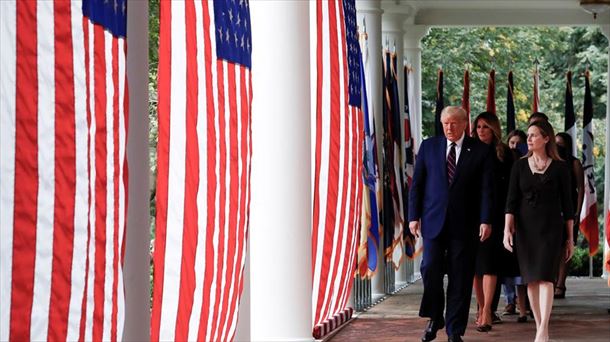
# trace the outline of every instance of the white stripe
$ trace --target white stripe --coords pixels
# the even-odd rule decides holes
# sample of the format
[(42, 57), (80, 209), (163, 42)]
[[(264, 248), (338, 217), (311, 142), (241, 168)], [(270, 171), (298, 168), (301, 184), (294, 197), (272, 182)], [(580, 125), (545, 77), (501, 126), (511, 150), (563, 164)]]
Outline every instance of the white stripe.
[[(330, 116), (328, 115), (330, 106), (330, 52), (328, 48), (329, 44), (328, 31), (329, 24), (328, 19), (328, 5), (322, 2), (322, 27), (317, 29), (322, 30), (322, 72), (323, 76), (322, 80), (321, 125), (321, 131), (316, 134), (321, 137), (319, 180), (318, 188), (319, 206), (319, 221), (312, 223), (317, 226), (318, 231), (318, 235), (311, 237), (317, 239), (317, 247), (314, 268), (314, 275), (312, 301), (312, 320), (316, 325), (321, 321), (315, 321), (316, 315), (316, 310), (320, 287), (320, 281), (322, 264), (326, 215), (328, 179), (328, 172), (330, 136)], [(315, 55), (317, 61), (317, 50)], [(315, 141), (317, 141), (317, 137), (314, 137)], [(316, 170), (311, 173), (315, 174)]]
[(47, 338), (50, 295), (52, 276), (53, 256), (53, 226), (54, 222), (55, 166), (55, 82), (54, 27), (53, 2), (38, 2), (37, 11), (38, 75), (38, 188), (36, 241), (36, 253), (34, 271), (34, 284), (30, 334), (31, 340), (43, 340)]
[(96, 125), (95, 98), (95, 73), (94, 66), (95, 62), (94, 55), (94, 28), (91, 22), (87, 20), (87, 27), (89, 44), (87, 53), (89, 54), (89, 100), (90, 114), (89, 143), (89, 184), (90, 188), (89, 193), (90, 202), (89, 207), (89, 227), (88, 266), (86, 304), (86, 312), (84, 340), (88, 341), (92, 340), (94, 298), (93, 292), (95, 277), (95, 236), (96, 214), (96, 194), (95, 190), (96, 174), (95, 134), (97, 129)]
[[(243, 243), (241, 247), (241, 259), (238, 266), (240, 267), (236, 284), (236, 291), (240, 291), (239, 285), (243, 276), (247, 250), (247, 236), (249, 220), (248, 214), (249, 202), (248, 198), (249, 190), (249, 167), (251, 159), (251, 152), (249, 148), (250, 137), (249, 130), (246, 130), (246, 150), (241, 152), (246, 154), (246, 164), (243, 169), (243, 174), (240, 170), (240, 177), (246, 177), (246, 185), (244, 189), (246, 198), (245, 199), (245, 207), (240, 209), (240, 213), (243, 214), (241, 220), (245, 220), (243, 231), (244, 237)], [(228, 340), (233, 340), (238, 318), (241, 293), (238, 293), (236, 306), (234, 311), (231, 313), (230, 326), (229, 330), (227, 334)], [(250, 78), (250, 70), (246, 68), (244, 77), (241, 81), (245, 82), (246, 90), (246, 99), (240, 99), (247, 104), (248, 115), (248, 127), (251, 123), (250, 103), (251, 105), (250, 90), (250, 86), (249, 82)], [(246, 127), (242, 127), (241, 129), (247, 129)], [(240, 191), (242, 190), (240, 186)]]
[(2, 47), (0, 51), (0, 98), (0, 147), (0, 228), (0, 280), (0, 341), (9, 341), (11, 299), (13, 238), (13, 231), (15, 159), (15, 130), (16, 112), (15, 108), (16, 88), (16, 1), (0, 1), (0, 39)]
[(106, 220), (105, 224), (106, 230), (104, 285), (103, 333), (102, 338), (105, 341), (110, 340), (111, 333), (113, 302), (113, 290), (114, 274), (113, 270), (114, 260), (114, 133), (114, 103), (113, 99), (114, 95), (113, 68), (112, 46), (113, 42), (112, 35), (109, 31), (104, 31), (105, 74), (106, 94), (106, 176)]
[[(238, 266), (237, 261), (241, 247), (239, 237), (240, 232), (241, 214), (244, 209), (240, 207), (241, 203), (241, 183), (243, 166), (241, 160), (242, 153), (241, 148), (241, 116), (242, 112), (241, 107), (242, 100), (241, 97), (240, 66), (236, 65), (234, 69), (235, 77), (236, 116), (237, 120), (236, 133), (237, 137), (237, 146), (227, 145), (237, 150), (237, 167), (238, 171), (236, 179), (232, 179), (233, 182), (237, 182), (237, 200), (235, 205), (237, 205), (236, 212), (236, 226), (228, 228), (235, 231), (234, 256), (232, 260), (227, 261), (232, 264), (232, 272), (228, 278), (229, 286), (228, 291), (227, 312), (221, 318), (223, 329), (220, 335), (220, 339), (226, 339), (226, 335), (229, 321), (232, 317), (231, 307), (233, 303), (232, 297), (235, 290), (234, 284), (239, 272), (236, 268)], [(226, 286), (222, 287), (227, 291)], [(229, 149), (228, 154), (232, 154)]]
[[(343, 121), (346, 116), (345, 111), (344, 85), (343, 83), (344, 75), (341, 51), (341, 46), (339, 46), (337, 51), (338, 55), (337, 57), (339, 65), (339, 97), (340, 115), (339, 113), (340, 126), (339, 143), (340, 147), (339, 152), (339, 165), (337, 195), (338, 195), (336, 208), (333, 208), (336, 215), (336, 220), (333, 229), (333, 246), (330, 259), (330, 267), (328, 271), (329, 276), (326, 283), (326, 290), (320, 318), (323, 321), (331, 316), (330, 311), (334, 298), (336, 288), (331, 288), (331, 283), (337, 276), (337, 271), (335, 268), (335, 261), (337, 257), (337, 246), (339, 237), (341, 213), (342, 213), (341, 207), (346, 199), (343, 198), (343, 189), (346, 185), (343, 182), (343, 174), (345, 170), (344, 150), (346, 146), (344, 146), (345, 137), (347, 133)], [(339, 5), (335, 7), (337, 21), (333, 24), (337, 25), (337, 40), (340, 45), (342, 41), (341, 37)], [(330, 299), (332, 304), (327, 304)], [(326, 230), (325, 226), (321, 229)]]
[(75, 117), (75, 180), (74, 225), (73, 255), (71, 273), (71, 291), (66, 340), (75, 341), (79, 336), (82, 303), (85, 279), (86, 260), (88, 191), (87, 184), (87, 121), (86, 104), (85, 53), (81, 3), (77, 2), (71, 2), (71, 17), (73, 52), (74, 95)]
[(197, 126), (199, 161), (199, 186), (197, 194), (198, 227), (199, 227), (195, 257), (195, 287), (193, 297), (193, 304), (191, 314), (189, 321), (188, 340), (193, 341), (197, 340), (200, 325), (201, 311), (203, 303), (203, 285), (206, 268), (206, 238), (207, 216), (207, 189), (208, 185), (207, 172), (207, 160), (208, 156), (207, 145), (207, 112), (206, 79), (205, 43), (204, 36), (203, 11), (201, 2), (195, 0), (194, 4), (196, 23), (198, 82), (198, 115)]
[(582, 224), (587, 217), (592, 212), (592, 208), (597, 205), (597, 200), (594, 176), (594, 159), (592, 146), (594, 146), (594, 142), (592, 136), (593, 128), (593, 124), (591, 120), (583, 129), (583, 157), (586, 159), (583, 159), (584, 177), (584, 188), (585, 192), (584, 196), (583, 207), (580, 218)]
[(171, 61), (170, 100), (171, 104), (170, 123), (168, 196), (167, 211), (167, 219), (164, 279), (162, 301), (162, 308), (160, 324), (160, 340), (175, 340), (175, 328), (180, 290), (180, 274), (182, 258), (183, 226), (184, 216), (185, 160), (186, 130), (185, 124), (186, 108), (186, 48), (184, 19), (185, 15), (185, 2), (171, 2), (171, 20), (172, 34), (171, 45)]
[[(210, 290), (210, 301), (207, 310), (207, 316), (208, 318), (205, 337), (207, 339), (211, 339), (212, 320), (216, 301), (216, 295), (218, 255), (219, 225), (220, 191), (218, 185), (217, 187), (214, 206), (215, 210), (214, 231), (212, 242), (213, 246), (213, 263), (212, 278)], [(216, 72), (212, 72), (212, 87), (213, 101), (215, 110), (214, 117), (214, 121), (216, 136), (215, 146), (216, 154), (216, 159), (215, 174), (218, 176), (217, 185), (220, 181), (220, 146), (219, 135), (220, 129), (218, 117), (218, 76)], [(211, 56), (216, 56), (215, 39), (215, 34), (210, 34)], [(215, 22), (214, 11), (209, 11), (210, 23), (210, 27), (214, 27), (213, 23)], [(213, 58), (212, 67), (216, 71), (216, 65), (215, 58)], [(207, 7), (212, 8), (209, 1)], [(207, 264), (211, 260), (206, 260)], [(211, 229), (211, 226), (206, 229)]]
[(567, 131), (567, 133), (571, 136), (572, 140), (572, 151), (568, 151), (572, 153), (573, 154), (571, 155), (577, 158), (577, 135), (576, 124), (573, 124)]
[(125, 83), (126, 79), (125, 60), (125, 39), (122, 38), (118, 40), (118, 63), (119, 71), (118, 75), (119, 89), (119, 162), (120, 166), (119, 171), (119, 189), (118, 216), (119, 214), (118, 227), (119, 239), (118, 244), (119, 248), (118, 252), (119, 258), (118, 270), (117, 311), (117, 339), (123, 339), (125, 311), (125, 304), (123, 278), (121, 252), (123, 249), (123, 244), (125, 229), (125, 202), (126, 188), (127, 184), (124, 183), (126, 138), (125, 111)]

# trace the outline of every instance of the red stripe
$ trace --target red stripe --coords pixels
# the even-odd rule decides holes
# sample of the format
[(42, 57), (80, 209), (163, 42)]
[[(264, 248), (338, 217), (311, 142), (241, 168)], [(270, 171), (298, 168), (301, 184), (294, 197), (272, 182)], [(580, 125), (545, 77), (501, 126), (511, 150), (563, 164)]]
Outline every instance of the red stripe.
[(156, 200), (156, 231), (154, 253), (154, 282), (153, 301), (151, 317), (151, 341), (159, 341), (160, 320), (162, 307), (164, 272), (165, 265), (164, 261), (166, 245), (168, 194), (169, 149), (170, 129), (170, 118), (171, 106), (170, 93), (171, 71), (171, 1), (161, 1), (160, 6), (160, 17), (164, 19), (160, 21), (159, 62), (158, 75), (158, 170)]
[(91, 209), (91, 194), (89, 187), (91, 183), (91, 170), (90, 163), (91, 157), (90, 153), (91, 137), (89, 133), (91, 125), (90, 89), (90, 74), (89, 70), (90, 66), (89, 51), (90, 51), (89, 44), (89, 22), (87, 18), (83, 17), (82, 23), (83, 27), (85, 56), (86, 95), (87, 125), (87, 178), (88, 182), (87, 187), (88, 198), (87, 229), (87, 240), (86, 251), (85, 274), (84, 276), (85, 282), (83, 293), (81, 308), (81, 316), (79, 332), (79, 341), (85, 341), (85, 332), (87, 308), (89, 264), (89, 250), (91, 235), (91, 227), (89, 218), (89, 214)]
[(195, 260), (198, 237), (198, 225), (197, 196), (199, 185), (199, 158), (197, 128), (198, 112), (198, 97), (197, 54), (196, 23), (194, 1), (185, 1), (186, 43), (186, 82), (187, 86), (186, 101), (186, 147), (185, 169), (184, 220), (182, 250), (182, 258), (180, 278), (180, 288), (175, 331), (175, 340), (184, 341), (188, 340), (189, 321), (192, 310), (195, 285)]
[(220, 308), (219, 305), (222, 291), (221, 286), (221, 278), (225, 267), (223, 258), (225, 251), (224, 243), (226, 230), (228, 229), (226, 220), (227, 190), (226, 178), (227, 168), (227, 150), (226, 141), (225, 114), (227, 110), (225, 107), (224, 76), (223, 61), (219, 60), (216, 62), (218, 101), (218, 108), (219, 136), (220, 162), (219, 175), (220, 192), (219, 201), (219, 228), (218, 235), (217, 264), (216, 262), (217, 270), (215, 296), (215, 301), (213, 309), (212, 324), (211, 334), (209, 338), (215, 337)]
[(73, 54), (71, 22), (71, 7), (69, 2), (54, 2), (55, 52), (55, 182), (54, 205), (53, 254), (51, 289), (49, 311), (48, 340), (66, 340), (67, 332), (69, 306), (71, 294), (71, 284), (74, 230), (74, 214), (76, 179), (76, 166), (74, 89)]
[(113, 162), (114, 168), (113, 172), (114, 192), (113, 206), (114, 220), (113, 225), (114, 229), (113, 234), (113, 273), (112, 296), (111, 331), (111, 341), (117, 341), (117, 320), (118, 308), (117, 304), (118, 286), (119, 245), (118, 243), (119, 235), (119, 221), (118, 217), (119, 213), (119, 126), (119, 107), (118, 52), (118, 39), (112, 38), (112, 77), (114, 90), (113, 97)]
[[(312, 259), (313, 265), (316, 265), (317, 247), (317, 238), (320, 227), (318, 225), (320, 214), (319, 204), (320, 206), (319, 178), (321, 163), (321, 148), (322, 126), (322, 87), (323, 77), (322, 44), (323, 19), (322, 8), (323, 2), (316, 2), (317, 34), (317, 49), (316, 58), (317, 72), (316, 103), (316, 130), (315, 153), (315, 162), (313, 204), (313, 217), (312, 240)], [(312, 267), (312, 279), (315, 271), (314, 267)]]
[(1, 229), (13, 229), (13, 245), (10, 326), (9, 340), (30, 340), (31, 314), (33, 299), (34, 267), (35, 263), (38, 179), (37, 146), (38, 85), (37, 64), (36, 2), (30, 1), (17, 1), (16, 6), (16, 69), (15, 138), (16, 146), (15, 161), (14, 224), (13, 228), (5, 227)]
[[(119, 229), (123, 229), (123, 236), (121, 244), (121, 268), (124, 264), (125, 254), (125, 244), (127, 232), (126, 230), (128, 199), (128, 182), (129, 178), (128, 171), (128, 160), (126, 151), (128, 140), (127, 132), (129, 132), (129, 100), (128, 81), (126, 73), (122, 75), (124, 83), (123, 117), (125, 138), (124, 145), (125, 150), (123, 160), (123, 179), (124, 201), (123, 213), (124, 217), (124, 225)], [(125, 39), (123, 39), (123, 55), (127, 57), (127, 43)], [(120, 290), (124, 292), (124, 288)]]
[(207, 221), (205, 235), (206, 233), (206, 253), (205, 257), (206, 263), (206, 267), (203, 285), (203, 303), (201, 309), (199, 330), (197, 340), (208, 340), (212, 338), (206, 336), (206, 331), (209, 318), (208, 311), (210, 304), (210, 295), (213, 272), (213, 257), (214, 253), (213, 246), (213, 231), (215, 224), (215, 200), (217, 188), (216, 165), (216, 140), (215, 117), (216, 115), (213, 92), (214, 88), (212, 74), (212, 56), (210, 34), (209, 28), (210, 26), (209, 5), (207, 1), (202, 1), (204, 49), (205, 70), (206, 88), (205, 86), (207, 109), (207, 130), (206, 134), (207, 138), (207, 172), (206, 176), (207, 180)]
[[(339, 163), (339, 156), (341, 143), (339, 134), (330, 134), (328, 177), (327, 206), (325, 211), (326, 217), (326, 221), (325, 226), (319, 228), (324, 230), (324, 243), (321, 270), (329, 270), (330, 257), (333, 249), (335, 248), (335, 242), (333, 238), (333, 232), (337, 218), (336, 216), (338, 191)], [(329, 38), (330, 62), (330, 75), (338, 75), (339, 71), (337, 31), (337, 24), (338, 20), (336, 16), (335, 2), (329, 1)], [(338, 77), (331, 77), (330, 92), (330, 132), (340, 132), (341, 117), (340, 116), (340, 93)], [(326, 311), (322, 308), (324, 299), (327, 295), (326, 290), (326, 285), (329, 280), (329, 276), (328, 272), (321, 272), (320, 279), (320, 291), (317, 299), (316, 312), (316, 322), (323, 318), (322, 314)]]
[(94, 294), (93, 333), (92, 340), (102, 340), (103, 332), (104, 308), (105, 293), (104, 289), (106, 261), (106, 231), (107, 209), (107, 154), (106, 95), (106, 69), (104, 28), (99, 25), (94, 25), (94, 72), (95, 112), (96, 129), (95, 136), (95, 162), (96, 166), (95, 193), (95, 216), (95, 267)]

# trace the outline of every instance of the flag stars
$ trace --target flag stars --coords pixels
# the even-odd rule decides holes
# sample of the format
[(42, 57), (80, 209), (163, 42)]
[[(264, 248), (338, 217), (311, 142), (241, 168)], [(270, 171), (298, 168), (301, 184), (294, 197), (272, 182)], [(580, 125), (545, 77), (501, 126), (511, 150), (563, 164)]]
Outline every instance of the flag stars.
[(229, 18), (229, 19), (232, 24), (233, 20), (233, 14), (231, 9), (228, 10)]

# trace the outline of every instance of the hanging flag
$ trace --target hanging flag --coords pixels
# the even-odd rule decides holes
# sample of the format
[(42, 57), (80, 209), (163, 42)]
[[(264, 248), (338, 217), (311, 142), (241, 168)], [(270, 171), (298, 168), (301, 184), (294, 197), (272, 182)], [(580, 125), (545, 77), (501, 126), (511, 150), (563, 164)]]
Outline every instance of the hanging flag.
[(369, 110), (370, 96), (368, 90), (371, 86), (370, 81), (370, 72), (368, 46), (368, 42), (366, 34), (361, 35), (360, 44), (362, 53), (361, 68), (361, 84), (362, 100), (361, 107), (363, 112), (364, 134), (363, 174), (364, 192), (362, 197), (361, 230), (361, 245), (359, 249), (359, 268), (361, 277), (370, 277), (377, 271), (379, 238), (379, 221), (377, 199), (377, 191), (379, 180), (378, 165), (376, 157), (375, 128), (374, 114)]
[(235, 334), (243, 277), (249, 217), (251, 146), (251, 42), (249, 1), (187, 1), (161, 1), (160, 8), (158, 99), (159, 122), (156, 232), (154, 256), (154, 284), (151, 318), (151, 341), (231, 340)]
[(573, 103), (572, 82), (572, 72), (568, 71), (566, 75), (566, 80), (565, 103), (565, 118), (564, 131), (568, 133), (572, 138), (573, 143), (571, 152), (573, 156), (576, 156), (577, 150), (577, 144), (575, 143), (577, 138), (576, 133), (576, 120)]
[(436, 98), (435, 119), (435, 135), (440, 136), (444, 135), (442, 126), (441, 121), (441, 113), (444, 108), (443, 80), (443, 71), (440, 66), (438, 71), (437, 88)]
[(514, 89), (513, 74), (512, 70), (508, 73), (507, 96), (507, 134), (511, 132), (516, 129), (515, 117), (514, 96)]
[(539, 88), (539, 73), (538, 62), (536, 61), (533, 77), (534, 82), (533, 91), (532, 113), (540, 112), (541, 111), (540, 107)]
[(403, 214), (402, 193), (401, 148), (401, 116), (399, 106), (396, 70), (396, 55), (386, 51), (384, 67), (384, 115), (383, 119), (384, 129), (384, 195), (383, 220), (386, 263), (393, 263), (395, 270), (399, 267), (404, 253), (403, 242), (403, 225), (404, 221)]
[(126, 149), (127, 97), (125, 64), (126, 56), (126, 1), (110, 2), (87, 0), (83, 1), (0, 1), (0, 59), (2, 67), (0, 82), (0, 275), (0, 340), (110, 340), (115, 341), (123, 336), (124, 308), (122, 268), (123, 262), (127, 180)]
[(313, 336), (319, 338), (328, 331), (327, 326), (335, 327), (335, 317), (344, 317), (345, 312), (352, 312), (347, 307), (357, 260), (358, 232), (362, 193), (362, 155), (364, 124), (361, 110), (360, 51), (356, 26), (356, 9), (354, 0), (319, 2), (315, 4), (316, 39), (315, 49), (317, 64), (315, 146), (315, 168), (312, 239), (314, 324)]
[(590, 83), (590, 74), (588, 68), (585, 73), (585, 92), (583, 116), (583, 144), (582, 161), (585, 177), (585, 191), (583, 207), (585, 209), (581, 212), (580, 221), (580, 229), (589, 244), (589, 253), (591, 257), (597, 252), (599, 243), (597, 214), (596, 191), (594, 176), (594, 162), (593, 149), (594, 145), (593, 128), (593, 110)]
[[(404, 146), (402, 150), (404, 152), (402, 160), (403, 160), (403, 180), (404, 180), (402, 189), (403, 209), (403, 218), (408, 218), (408, 194), (414, 171), (414, 164), (415, 160), (414, 151), (414, 140), (411, 134), (410, 109), (410, 103), (409, 89), (413, 82), (412, 77), (412, 69), (405, 64), (403, 69), (404, 83), (404, 138), (403, 140)], [(409, 229), (404, 229), (404, 223), (403, 225), (403, 238), (405, 246), (405, 252), (408, 258), (413, 258), (415, 254), (415, 245), (416, 243), (414, 235), (412, 235)]]
[(486, 111), (491, 113), (496, 114), (495, 95), (495, 71), (493, 68), (490, 72), (488, 79), (487, 92), (487, 100)]
[(467, 127), (466, 130), (466, 134), (471, 137), (471, 120), (470, 105), (469, 92), (470, 84), (469, 71), (467, 68), (464, 72), (463, 88), (462, 103), (462, 108), (466, 111), (468, 119)]

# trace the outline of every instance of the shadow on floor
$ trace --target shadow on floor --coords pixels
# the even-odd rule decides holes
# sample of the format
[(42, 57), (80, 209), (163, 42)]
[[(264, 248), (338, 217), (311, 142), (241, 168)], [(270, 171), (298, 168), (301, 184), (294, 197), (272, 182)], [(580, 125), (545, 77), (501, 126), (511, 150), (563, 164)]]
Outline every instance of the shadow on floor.
[[(610, 290), (605, 279), (568, 278), (566, 298), (555, 300), (550, 323), (550, 341), (589, 341), (610, 342)], [(423, 288), (420, 280), (404, 289), (366, 312), (361, 313), (344, 328), (331, 338), (331, 342), (354, 341), (399, 341), (404, 342), (419, 341), (427, 320), (417, 316)], [(476, 310), (476, 302), (472, 298), (469, 325), (463, 340), (468, 341), (533, 341), (535, 334), (535, 324), (532, 318), (525, 323), (516, 323), (517, 316), (502, 316), (503, 323), (494, 325), (492, 331), (485, 333), (475, 331), (474, 317)], [(447, 337), (444, 331), (440, 331), (436, 341), (446, 341)], [(499, 312), (503, 308), (505, 299), (501, 299)]]

